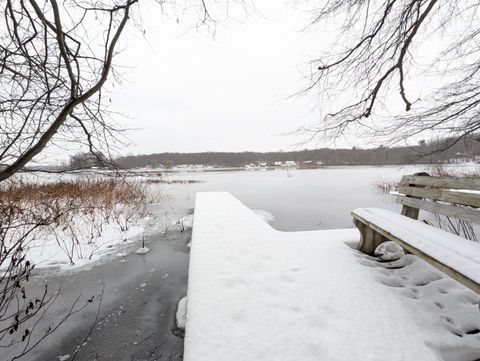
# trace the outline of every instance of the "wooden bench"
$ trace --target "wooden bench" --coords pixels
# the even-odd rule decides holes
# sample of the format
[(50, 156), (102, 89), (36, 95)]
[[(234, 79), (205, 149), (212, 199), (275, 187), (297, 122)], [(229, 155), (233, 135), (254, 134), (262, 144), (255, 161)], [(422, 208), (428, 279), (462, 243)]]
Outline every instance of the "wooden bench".
[(474, 242), (432, 226), (418, 220), (419, 211), (423, 210), (449, 217), (480, 224), (480, 179), (455, 177), (432, 177), (425, 173), (419, 173), (412, 175), (404, 176), (398, 188), (397, 203), (404, 205), (400, 214), (388, 210), (375, 208), (363, 208), (355, 209), (352, 213), (354, 223), (361, 233), (361, 239), (357, 249), (372, 256), (380, 244), (386, 241), (394, 241), (407, 251), (418, 256), (433, 266), (474, 291), (480, 294), (480, 242)]

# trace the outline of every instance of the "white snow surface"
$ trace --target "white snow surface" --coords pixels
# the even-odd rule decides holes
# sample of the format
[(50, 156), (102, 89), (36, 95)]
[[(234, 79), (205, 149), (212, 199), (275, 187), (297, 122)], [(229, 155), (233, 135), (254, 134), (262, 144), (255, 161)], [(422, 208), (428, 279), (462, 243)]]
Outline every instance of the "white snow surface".
[(47, 268), (55, 268), (61, 271), (70, 271), (90, 266), (98, 262), (102, 259), (108, 256), (122, 256), (124, 248), (131, 247), (132, 242), (136, 242), (138, 237), (144, 232), (145, 226), (143, 222), (140, 222), (135, 225), (131, 226), (128, 231), (121, 231), (119, 226), (113, 224), (107, 225), (101, 235), (102, 236), (96, 237), (92, 243), (82, 242), (77, 244), (73, 254), (74, 264), (71, 264), (68, 257), (65, 252), (65, 249), (70, 249), (71, 240), (66, 240), (67, 244), (61, 247), (53, 235), (48, 235), (29, 241), (25, 251), (29, 260), (34, 263), (36, 269)]
[(412, 219), (386, 209), (372, 208), (360, 208), (352, 211), (362, 218), (377, 225), (377, 226), (436, 259), (442, 263), (458, 271), (472, 280), (480, 284), (480, 243), (471, 241), (440, 229)]
[(177, 308), (176, 317), (176, 323), (177, 327), (181, 329), (185, 329), (186, 324), (187, 306), (187, 297), (184, 297), (179, 300)]
[(149, 248), (147, 247), (141, 247), (135, 252), (138, 254), (145, 254), (149, 252)]
[(477, 295), (437, 271), (413, 255), (406, 255), (396, 261), (382, 263), (353, 249), (359, 238), (357, 230), (353, 229), (295, 232), (277, 232), (229, 193), (197, 193), (190, 262), (184, 361), (260, 361), (331, 360), (394, 361), (423, 360), (467, 361), (480, 358), (480, 336), (475, 330), (480, 328), (480, 315)]
[(258, 209), (254, 209), (256, 210), (251, 210), (264, 221), (268, 223), (275, 221), (275, 216), (269, 212), (264, 210)]

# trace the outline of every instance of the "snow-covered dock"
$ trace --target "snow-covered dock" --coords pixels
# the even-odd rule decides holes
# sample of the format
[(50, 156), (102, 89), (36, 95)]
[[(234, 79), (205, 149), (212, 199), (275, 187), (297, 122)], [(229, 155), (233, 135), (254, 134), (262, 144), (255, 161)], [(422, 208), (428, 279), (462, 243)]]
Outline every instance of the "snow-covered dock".
[[(184, 361), (244, 361), (372, 360), (471, 360), (480, 357), (480, 333), (467, 331), (480, 325), (480, 318), (474, 294), (411, 255), (405, 256), (395, 263), (381, 263), (354, 250), (351, 246), (358, 242), (359, 235), (356, 229), (297, 232), (284, 232), (276, 231), (229, 193), (198, 193), (196, 202), (189, 275)], [(449, 308), (453, 314), (446, 316)]]

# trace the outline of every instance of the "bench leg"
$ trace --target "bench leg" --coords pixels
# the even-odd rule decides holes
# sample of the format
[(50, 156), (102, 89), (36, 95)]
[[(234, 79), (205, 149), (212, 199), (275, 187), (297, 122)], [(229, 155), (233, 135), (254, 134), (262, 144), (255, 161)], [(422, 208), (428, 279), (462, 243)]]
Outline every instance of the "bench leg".
[(359, 229), (361, 236), (360, 241), (356, 249), (362, 252), (373, 256), (376, 249), (381, 243), (388, 241), (388, 239), (368, 226), (356, 219), (354, 221), (355, 226)]

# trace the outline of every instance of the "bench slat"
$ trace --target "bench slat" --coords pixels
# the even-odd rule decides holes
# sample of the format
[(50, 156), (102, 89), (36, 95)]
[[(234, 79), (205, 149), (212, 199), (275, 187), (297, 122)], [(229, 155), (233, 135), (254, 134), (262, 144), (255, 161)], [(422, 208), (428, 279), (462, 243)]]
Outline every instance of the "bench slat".
[(412, 187), (401, 185), (399, 187), (399, 193), (415, 197), (426, 198), (448, 202), (466, 205), (476, 207), (480, 207), (480, 194), (463, 192), (457, 191), (451, 191), (439, 189), (426, 188)]
[(406, 175), (407, 176), (403, 176), (400, 184), (403, 185), (433, 186), (434, 187), (456, 189), (463, 189), (480, 190), (480, 178), (456, 177), (442, 177)]
[(415, 208), (420, 209), (450, 217), (461, 219), (475, 223), (480, 224), (480, 210), (472, 209), (460, 206), (447, 205), (415, 198), (403, 196), (397, 196), (396, 202), (403, 205)]

